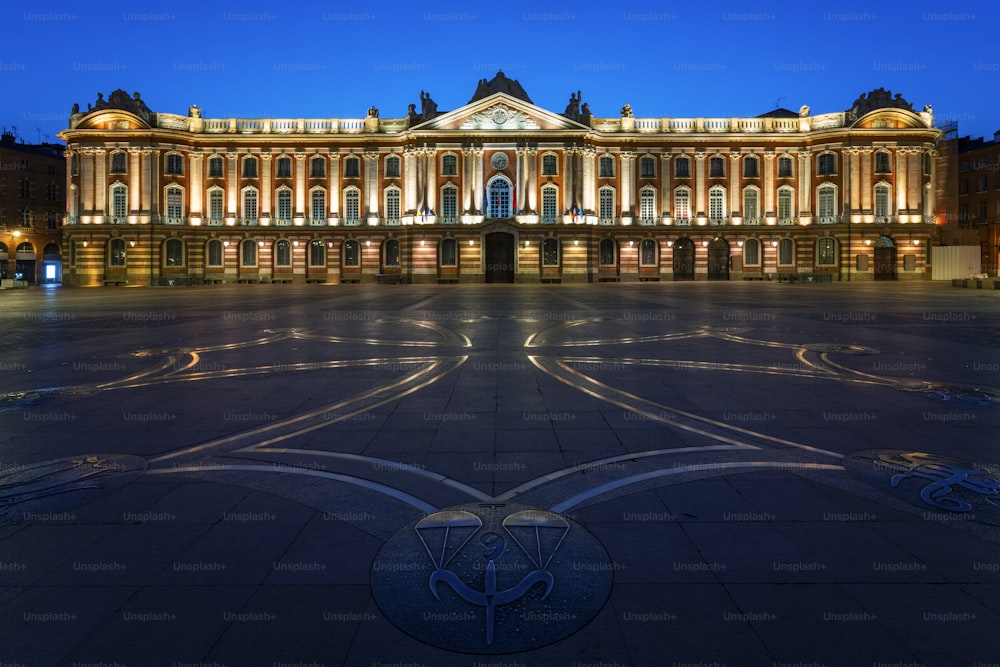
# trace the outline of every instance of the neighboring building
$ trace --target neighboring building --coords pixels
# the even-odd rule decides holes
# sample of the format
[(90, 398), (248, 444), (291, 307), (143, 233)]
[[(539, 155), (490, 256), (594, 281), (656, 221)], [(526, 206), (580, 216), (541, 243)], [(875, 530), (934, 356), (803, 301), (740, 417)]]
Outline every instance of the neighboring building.
[(61, 232), (66, 209), (65, 182), (66, 165), (62, 145), (45, 143), (36, 145), (19, 142), (13, 133), (5, 130), (0, 137), (0, 279), (24, 280), (30, 284), (45, 282), (55, 283), (61, 281)]
[(939, 144), (939, 170), (941, 174), (939, 185), (941, 236), (940, 240), (943, 245), (978, 245), (981, 249), (982, 271), (992, 276), (998, 276), (998, 251), (1000, 247), (1000, 131), (995, 133), (992, 141), (958, 136), (957, 126), (953, 125), (948, 127)]
[(929, 106), (916, 113), (908, 102), (881, 89), (860, 97), (849, 110), (816, 115), (778, 110), (753, 118), (636, 118), (627, 103), (615, 117), (597, 117), (575, 92), (562, 115), (534, 105), (520, 84), (500, 74), (480, 81), (468, 105), (442, 113), (427, 93), (402, 117), (386, 119), (373, 106), (363, 119), (212, 119), (192, 105), (187, 116), (152, 112), (138, 96), (118, 90), (83, 113), (76, 106), (63, 137), (69, 164), (64, 283), (76, 285), (174, 283), (212, 281), (372, 282), (386, 277), (417, 282), (501, 282), (732, 279), (826, 273), (835, 280), (920, 279), (929, 277), (927, 250), (935, 231), (934, 151), (939, 135)]

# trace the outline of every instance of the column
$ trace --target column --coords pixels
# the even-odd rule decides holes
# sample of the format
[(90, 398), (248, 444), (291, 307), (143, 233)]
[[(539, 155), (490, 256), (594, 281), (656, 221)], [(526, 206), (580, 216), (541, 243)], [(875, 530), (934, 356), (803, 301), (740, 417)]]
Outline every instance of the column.
[(242, 212), (239, 207), (239, 183), (238, 179), (239, 173), (239, 153), (232, 151), (227, 154), (227, 217), (242, 217)]
[(921, 199), (923, 163), (923, 150), (918, 147), (910, 147), (906, 148), (907, 156), (907, 210), (913, 212), (922, 213), (920, 205)]
[(728, 215), (731, 216), (746, 214), (742, 210), (742, 203), (740, 197), (740, 159), (743, 154), (737, 149), (730, 151), (730, 163), (728, 175), (729, 207)]
[(129, 162), (128, 169), (129, 213), (140, 213), (142, 206), (141, 189), (141, 165), (142, 149), (132, 147), (128, 147)]
[(203, 173), (203, 156), (200, 149), (194, 149), (189, 153), (190, 169), (190, 175), (188, 187), (188, 204), (187, 213), (189, 217), (193, 217), (199, 219), (203, 216), (203, 203), (202, 198), (204, 190)]
[[(908, 209), (907, 196), (907, 155), (909, 151), (906, 147), (896, 147), (895, 186), (895, 205), (894, 209), (897, 214)], [(893, 213), (891, 208), (890, 213)]]
[(635, 153), (630, 151), (623, 151), (621, 154), (621, 184), (622, 188), (621, 197), (621, 213), (622, 217), (634, 217), (635, 213), (633, 210), (635, 195), (635, 180), (634, 167)]
[(938, 151), (934, 148), (927, 148), (926, 153), (930, 158), (930, 175), (929, 173), (931, 187), (921, 187), (927, 194), (924, 202), (923, 213), (924, 219), (929, 219), (934, 215), (936, 202), (936, 195), (934, 185), (937, 181), (937, 163)]
[(462, 200), (460, 203), (461, 208), (460, 212), (464, 214), (471, 214), (476, 206), (476, 200), (474, 194), (474, 184), (473, 163), (475, 154), (474, 149), (462, 147), (461, 151), (462, 159), (462, 172), (461, 191)]
[(161, 200), (160, 185), (162, 166), (162, 155), (161, 151), (157, 149), (153, 149), (147, 157), (144, 173), (146, 173), (148, 184), (144, 184), (144, 196), (148, 197), (150, 217), (150, 222), (158, 221), (161, 208), (160, 204)]
[(799, 201), (798, 208), (799, 216), (810, 217), (812, 213), (811, 172), (811, 149), (804, 148), (799, 150), (798, 156), (799, 160), (798, 179)]
[(572, 170), (572, 159), (575, 149), (570, 146), (565, 146), (563, 154), (564, 159), (563, 170), (563, 211), (570, 211), (573, 205), (572, 198), (572, 185), (573, 181)]
[(366, 213), (369, 221), (379, 218), (380, 204), (377, 190), (378, 182), (378, 163), (379, 153), (376, 151), (368, 151), (364, 153), (365, 167), (365, 179), (364, 177), (365, 191), (364, 196), (367, 202)]
[(327, 199), (327, 204), (329, 211), (329, 223), (335, 222), (335, 218), (339, 217), (339, 207), (341, 191), (340, 178), (340, 161), (337, 149), (330, 149), (328, 190)]
[[(295, 207), (292, 213), (293, 218), (304, 218), (306, 209), (306, 186), (308, 182), (307, 177), (307, 154), (295, 154), (295, 178), (294, 185)], [(270, 155), (264, 160), (267, 164), (264, 172), (267, 176), (267, 186), (270, 190)]]
[(697, 149), (694, 154), (695, 162), (695, 182), (696, 206), (695, 211), (692, 211), (692, 217), (705, 217), (707, 213), (706, 198), (707, 194), (706, 189), (706, 185), (705, 162), (706, 154), (704, 149)]
[(763, 217), (776, 217), (775, 196), (775, 170), (776, 156), (773, 149), (767, 149), (764, 153), (764, 182), (763, 211), (761, 211)]
[[(474, 176), (472, 206), (473, 210), (479, 210), (482, 205), (484, 188), (484, 156), (485, 150), (481, 147), (473, 148), (474, 154), (474, 164), (473, 162)], [(482, 211), (481, 214), (485, 215), (486, 211)]]
[(417, 171), (420, 159), (415, 148), (408, 146), (403, 148), (404, 191), (404, 209), (408, 215), (418, 215), (419, 202), (417, 195)]
[(71, 149), (66, 149), (63, 154), (66, 161), (66, 173), (65, 190), (68, 202), (67, 212), (70, 223), (78, 223), (78, 203), (79, 197), (73, 181), (74, 174), (72, 167), (72, 161), (75, 155), (79, 163), (79, 152)]
[(436, 214), (440, 214), (437, 210), (437, 152), (435, 148), (427, 148), (424, 152), (424, 156), (426, 188), (426, 196), (427, 206)]
[(669, 148), (662, 149), (660, 160), (660, 182), (661, 186), (660, 191), (660, 210), (661, 216), (673, 215), (672, 205), (671, 168), (671, 152)]
[(538, 174), (537, 159), (537, 149), (533, 147), (528, 147), (525, 152), (525, 162), (526, 166), (525, 179), (527, 183), (525, 197), (525, 202), (527, 213), (536, 214), (538, 210), (537, 205), (538, 188), (537, 179)]
[(517, 211), (512, 210), (512, 214), (518, 215), (522, 211), (526, 209), (526, 189), (524, 183), (524, 176), (526, 172), (525, 163), (527, 150), (523, 147), (515, 147), (515, 158), (516, 162), (515, 171), (515, 184), (517, 200)]
[(106, 215), (109, 213), (107, 203), (107, 181), (106, 177), (107, 155), (103, 149), (98, 149), (94, 156), (94, 166), (95, 188), (94, 192), (95, 208), (102, 214)]
[(150, 148), (139, 148), (140, 156), (140, 166), (139, 170), (140, 186), (140, 205), (139, 209), (142, 214), (147, 217), (147, 223), (152, 221), (148, 217), (152, 210), (152, 175), (155, 168), (156, 161), (154, 157), (154, 151)]
[(861, 151), (857, 148), (845, 149), (850, 168), (844, 170), (850, 176), (850, 204), (851, 208), (850, 213), (860, 209), (861, 195), (861, 175), (860, 171)]
[(595, 183), (595, 163), (596, 149), (592, 146), (586, 146), (581, 149), (583, 165), (582, 164), (583, 195), (581, 205), (584, 212), (588, 215), (593, 215), (595, 210), (595, 196), (596, 192)]
[(869, 212), (873, 212), (873, 193), (872, 170), (872, 155), (875, 149), (866, 147), (861, 149), (859, 153), (860, 169), (860, 182), (859, 186), (861, 193), (861, 203), (864, 210)]

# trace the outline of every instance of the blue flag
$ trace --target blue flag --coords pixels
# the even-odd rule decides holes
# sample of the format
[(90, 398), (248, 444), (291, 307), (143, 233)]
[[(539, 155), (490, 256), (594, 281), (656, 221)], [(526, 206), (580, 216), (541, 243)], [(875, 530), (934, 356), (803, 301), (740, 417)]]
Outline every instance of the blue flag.
[(483, 204), (481, 213), (485, 216), (488, 214), (489, 207), (489, 203), (488, 192), (484, 185)]

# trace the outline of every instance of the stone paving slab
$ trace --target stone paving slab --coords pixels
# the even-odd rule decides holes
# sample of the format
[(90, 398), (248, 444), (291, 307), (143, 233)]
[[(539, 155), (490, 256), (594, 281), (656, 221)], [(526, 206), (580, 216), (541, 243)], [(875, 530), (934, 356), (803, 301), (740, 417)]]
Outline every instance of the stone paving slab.
[[(185, 289), (29, 290), (0, 295), (0, 327), (9, 334), (0, 361), (0, 665), (362, 665), (551, 666), (990, 664), (1000, 652), (996, 630), (1000, 617), (1000, 461), (993, 445), (1000, 422), (1000, 360), (990, 333), (1000, 330), (998, 298), (929, 283), (812, 285), (686, 284), (416, 287), (322, 286), (220, 286)], [(403, 598), (443, 628), (460, 627), (475, 652), (400, 628), (394, 610)], [(594, 617), (567, 633), (557, 630), (583, 604), (582, 589), (608, 575), (613, 584)], [(113, 455), (140, 457), (146, 473), (126, 480)], [(504, 652), (514, 627), (528, 629), (530, 649)], [(378, 559), (394, 539), (413, 545), (403, 558)], [(607, 558), (583, 556), (583, 537), (600, 544)], [(875, 451), (867, 468), (850, 456)], [(504, 519), (484, 528), (485, 515)]]

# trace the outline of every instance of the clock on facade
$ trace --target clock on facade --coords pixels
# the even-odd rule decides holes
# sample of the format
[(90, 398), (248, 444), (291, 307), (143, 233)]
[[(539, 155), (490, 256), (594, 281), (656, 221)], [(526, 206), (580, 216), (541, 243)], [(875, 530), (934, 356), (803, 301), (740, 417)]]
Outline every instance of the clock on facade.
[(504, 153), (500, 152), (494, 154), (491, 159), (491, 163), (494, 168), (500, 170), (505, 169), (508, 164), (508, 156)]

